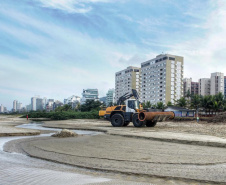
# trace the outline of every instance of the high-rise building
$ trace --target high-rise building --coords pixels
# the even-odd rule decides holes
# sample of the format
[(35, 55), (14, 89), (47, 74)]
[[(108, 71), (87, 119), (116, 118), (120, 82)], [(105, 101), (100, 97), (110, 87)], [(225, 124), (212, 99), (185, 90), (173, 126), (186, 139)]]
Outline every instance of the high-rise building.
[(140, 69), (141, 68), (137, 67), (130, 66), (125, 69), (121, 71), (115, 73), (115, 102), (117, 102), (120, 97), (127, 93), (131, 93), (132, 91), (132, 89), (136, 89), (139, 94), (140, 90)]
[(215, 95), (221, 92), (223, 95), (224, 93), (224, 73), (216, 72), (215, 73), (211, 73), (210, 86), (210, 93), (211, 95)]
[(192, 78), (184, 78), (183, 80), (184, 90), (183, 88), (184, 94), (184, 96), (185, 98), (189, 90), (190, 94), (191, 92), (191, 86)]
[(191, 95), (194, 95), (199, 94), (199, 84), (198, 82), (194, 82), (193, 83), (192, 78), (185, 78), (183, 79), (184, 91), (183, 89), (184, 93), (184, 96), (185, 98), (188, 92), (189, 91)]
[(184, 68), (183, 61), (183, 57), (174, 55), (166, 54), (161, 54), (157, 56), (156, 57), (156, 58), (149, 60), (141, 64), (141, 94), (140, 92), (141, 101), (144, 102), (150, 101), (152, 105), (158, 102), (162, 102), (166, 104), (166, 103), (170, 101), (175, 104), (175, 100), (176, 100), (180, 99), (183, 95), (183, 80), (182, 82), (184, 70), (182, 69)]
[(1, 103), (0, 110), (0, 112), (3, 113), (4, 111), (4, 107)]
[(208, 78), (203, 78), (199, 79), (199, 95), (206, 96), (206, 95), (210, 95), (210, 79)]
[(39, 110), (43, 110), (43, 99), (38, 96), (34, 97), (32, 97), (31, 100), (31, 110), (35, 111)]
[(32, 111), (36, 111), (36, 97), (32, 97), (31, 100), (31, 109)]
[(18, 101), (16, 100), (14, 100), (13, 103), (13, 112), (16, 112), (17, 110), (17, 105)]
[(112, 105), (116, 102), (114, 100), (115, 98), (115, 89), (109, 89), (106, 95), (106, 106)]
[(22, 108), (22, 103), (18, 102), (17, 103), (16, 107), (17, 105), (17, 111), (20, 111)]
[(41, 98), (36, 98), (36, 110), (43, 110), (43, 99)]
[(224, 95), (226, 98), (226, 76), (224, 76)]
[(199, 83), (197, 82), (192, 82), (191, 85), (191, 95), (198, 95), (199, 93)]
[(46, 109), (47, 99), (45, 96), (42, 101), (44, 102), (42, 102), (43, 106), (43, 110), (45, 110)]
[(85, 100), (92, 100), (99, 101), (98, 95), (99, 97), (98, 90), (99, 89), (83, 89), (82, 97), (81, 100), (81, 104), (83, 104), (87, 101)]

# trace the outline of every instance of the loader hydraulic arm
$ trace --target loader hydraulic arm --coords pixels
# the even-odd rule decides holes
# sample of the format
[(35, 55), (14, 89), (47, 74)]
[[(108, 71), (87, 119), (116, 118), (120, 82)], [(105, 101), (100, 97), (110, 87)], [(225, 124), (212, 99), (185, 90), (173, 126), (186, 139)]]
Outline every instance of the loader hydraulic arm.
[(134, 89), (132, 89), (132, 93), (131, 94), (127, 93), (120, 97), (118, 101), (117, 100), (117, 105), (121, 105), (124, 101), (132, 97), (136, 98), (135, 99), (139, 101), (139, 96), (136, 90)]

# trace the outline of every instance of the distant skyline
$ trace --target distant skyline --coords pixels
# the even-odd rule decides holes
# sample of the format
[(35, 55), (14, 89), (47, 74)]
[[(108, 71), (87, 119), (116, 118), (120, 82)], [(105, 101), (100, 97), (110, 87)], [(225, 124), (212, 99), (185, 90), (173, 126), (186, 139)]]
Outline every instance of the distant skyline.
[(208, 77), (213, 72), (221, 72), (226, 73), (226, 20), (226, 1), (218, 0), (136, 0), (113, 0), (22, 0), (18, 1), (12, 0), (0, 0), (0, 103), (11, 110), (13, 104), (13, 100), (17, 100), (26, 105), (30, 103), (30, 98), (35, 95), (62, 100), (74, 94), (80, 96), (84, 88), (98, 88), (100, 96), (104, 96), (110, 88), (114, 88), (114, 76), (116, 72), (125, 68), (130, 65), (139, 67), (140, 63), (153, 58), (157, 55), (162, 53), (168, 53), (184, 57), (184, 77), (191, 78), (196, 81), (200, 78)]

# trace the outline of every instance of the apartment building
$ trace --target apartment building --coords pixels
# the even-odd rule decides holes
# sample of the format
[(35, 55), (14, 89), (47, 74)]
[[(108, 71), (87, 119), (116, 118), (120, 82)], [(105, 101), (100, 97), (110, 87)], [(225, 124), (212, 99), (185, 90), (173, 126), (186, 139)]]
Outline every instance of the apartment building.
[(210, 79), (208, 78), (203, 78), (199, 79), (199, 95), (206, 96), (206, 95), (210, 95)]
[(190, 91), (191, 94), (191, 88), (192, 78), (184, 78), (183, 81), (183, 87), (184, 97), (186, 97), (188, 91)]
[(199, 79), (199, 94), (203, 96), (210, 95), (215, 95), (221, 92), (223, 94), (225, 94), (225, 80), (224, 73), (216, 72), (215, 73), (211, 73), (211, 77), (209, 78), (203, 78)]
[(81, 99), (79, 96), (73, 95), (71, 96), (66, 99), (64, 99), (64, 104), (66, 104), (71, 105), (72, 109), (76, 108), (79, 103), (80, 103)]
[(106, 95), (106, 106), (108, 106), (112, 104), (112, 106), (115, 102), (114, 98), (115, 100), (115, 89), (113, 88), (114, 89), (109, 89)]
[(0, 110), (0, 112), (3, 113), (4, 111), (4, 107), (1, 103)]
[(81, 104), (83, 104), (87, 101), (85, 100), (92, 100), (99, 101), (98, 95), (99, 97), (98, 89), (83, 89), (82, 97), (81, 100)]
[(224, 76), (224, 95), (226, 98), (226, 76)]
[(13, 112), (16, 112), (17, 110), (17, 105), (18, 101), (16, 100), (14, 100), (13, 103)]
[(46, 108), (47, 113), (48, 112), (53, 111), (53, 109), (54, 99), (48, 99), (47, 101)]
[(141, 68), (137, 67), (130, 66), (125, 69), (121, 71), (115, 73), (115, 102), (117, 102), (119, 98), (123, 95), (127, 93), (131, 93), (132, 91), (132, 89), (136, 89), (139, 94), (140, 88), (140, 69)]
[(199, 84), (198, 82), (194, 82), (193, 83), (192, 78), (184, 78), (183, 81), (184, 90), (183, 88), (184, 94), (184, 96), (185, 98), (188, 92), (189, 91), (191, 95), (194, 95), (199, 94)]
[(197, 82), (191, 82), (191, 95), (198, 95), (199, 93), (199, 83)]
[(210, 84), (210, 93), (211, 95), (215, 95), (221, 92), (223, 95), (224, 93), (224, 73), (216, 72), (215, 73), (211, 73)]
[(140, 92), (141, 101), (144, 102), (150, 101), (152, 104), (156, 104), (158, 102), (162, 102), (166, 104), (166, 103), (170, 101), (175, 104), (175, 100), (180, 99), (183, 95), (183, 80), (182, 82), (184, 72), (183, 67), (184, 69), (184, 65), (183, 57), (174, 55), (166, 54), (161, 54), (157, 56), (156, 57), (156, 58), (149, 60), (141, 64), (141, 94)]
[(32, 97), (31, 100), (31, 110), (35, 111), (39, 110), (43, 110), (43, 99), (39, 97), (41, 96), (34, 96), (36, 97)]

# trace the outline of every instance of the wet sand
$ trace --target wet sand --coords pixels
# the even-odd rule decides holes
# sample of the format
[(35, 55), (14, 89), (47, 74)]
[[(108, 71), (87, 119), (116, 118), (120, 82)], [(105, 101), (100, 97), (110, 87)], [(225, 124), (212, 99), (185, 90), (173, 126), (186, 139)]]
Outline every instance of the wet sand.
[(28, 123), (31, 121), (21, 118), (19, 118), (15, 116), (0, 116), (0, 137), (13, 136), (22, 136), (39, 135), (40, 133), (41, 132), (37, 130), (18, 128), (16, 126), (26, 123)]
[[(226, 183), (226, 165), (226, 148), (220, 148), (180, 144), (156, 141), (151, 141), (143, 139), (129, 138), (118, 136), (111, 136), (104, 134), (100, 135), (92, 136), (81, 136), (74, 138), (54, 138), (50, 137), (29, 139), (17, 144), (17, 150), (21, 150), (27, 154), (33, 157), (84, 168), (89, 169), (110, 172), (114, 172), (129, 175), (148, 177), (160, 177), (170, 179), (178, 179), (192, 183), (194, 179), (198, 182), (209, 183)], [(4, 149), (11, 152), (16, 149), (12, 147), (13, 143), (7, 143)]]

